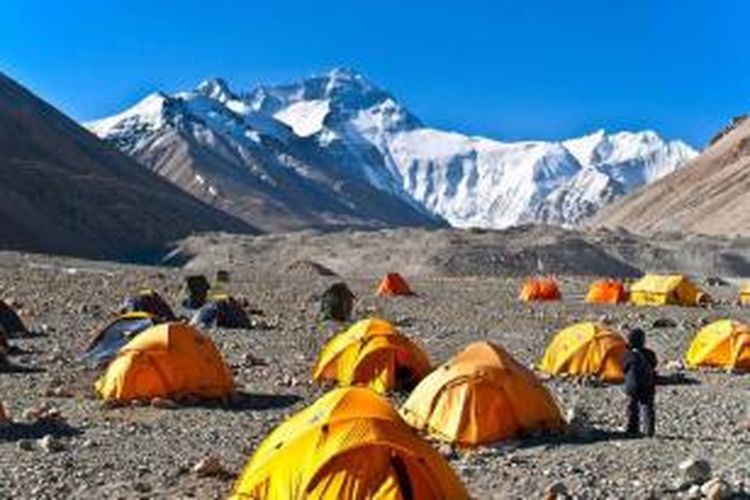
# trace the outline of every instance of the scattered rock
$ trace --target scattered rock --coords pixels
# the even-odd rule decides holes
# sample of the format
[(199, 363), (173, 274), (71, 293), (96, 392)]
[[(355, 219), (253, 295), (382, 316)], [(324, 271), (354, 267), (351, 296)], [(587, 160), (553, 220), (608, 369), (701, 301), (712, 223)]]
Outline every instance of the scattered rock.
[(711, 475), (711, 465), (707, 460), (701, 459), (689, 458), (679, 464), (679, 469), (687, 480), (694, 484), (701, 484), (710, 479)]
[(568, 498), (568, 490), (564, 483), (557, 481), (547, 486), (544, 491), (544, 500), (560, 500)]
[(671, 318), (665, 317), (655, 319), (652, 324), (652, 328), (673, 328), (678, 326), (678, 322)]
[(457, 458), (457, 454), (454, 449), (451, 445), (446, 443), (441, 443), (438, 448), (439, 453), (447, 459), (452, 459)]
[(5, 402), (0, 401), (0, 424), (12, 423), (12, 419), (5, 403)]
[(664, 369), (668, 371), (683, 371), (685, 367), (683, 361), (681, 360), (668, 360), (664, 365)]
[(242, 358), (243, 365), (248, 366), (268, 366), (268, 363), (262, 358), (254, 356), (252, 353), (245, 353)]
[(180, 406), (174, 401), (167, 398), (155, 397), (150, 400), (150, 405), (155, 408), (166, 409), (176, 409)]
[(62, 451), (66, 448), (63, 442), (51, 435), (46, 435), (37, 441), (38, 446), (43, 450), (48, 453), (54, 453)]
[(227, 475), (227, 471), (224, 468), (219, 458), (213, 455), (210, 455), (202, 459), (191, 468), (192, 472), (199, 477), (215, 477)]
[(17, 446), (19, 450), (26, 451), (33, 451), (35, 446), (34, 442), (32, 440), (26, 439), (22, 439), (17, 442)]
[(710, 276), (705, 279), (704, 282), (707, 286), (718, 286), (722, 287), (727, 286), (730, 284), (728, 282), (720, 277), (716, 276)]
[(723, 500), (730, 497), (732, 493), (731, 488), (722, 478), (714, 477), (702, 485), (700, 489), (701, 493), (709, 500)]

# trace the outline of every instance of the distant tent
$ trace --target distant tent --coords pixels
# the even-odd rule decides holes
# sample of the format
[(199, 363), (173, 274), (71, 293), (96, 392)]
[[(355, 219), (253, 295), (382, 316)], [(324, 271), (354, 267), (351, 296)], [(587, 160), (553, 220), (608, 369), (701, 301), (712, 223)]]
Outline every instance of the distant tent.
[(606, 382), (619, 382), (623, 381), (622, 358), (627, 348), (627, 344), (624, 338), (607, 327), (598, 323), (588, 322), (581, 322), (568, 327), (558, 332), (550, 343), (539, 366), (540, 370), (552, 375), (567, 375), (583, 377), (592, 376)]
[(320, 306), (319, 319), (323, 321), (330, 320), (341, 322), (345, 322), (350, 321), (354, 304), (355, 295), (344, 282), (338, 282), (333, 284), (325, 290), (321, 297)]
[(469, 345), (466, 349), (427, 376), (414, 390), (402, 408), (401, 412), (405, 420), (416, 429), (426, 431), (433, 437), (465, 446), (473, 446), (522, 436), (541, 431), (560, 430), (563, 426), (563, 420), (558, 407), (552, 396), (533, 372), (517, 361), (501, 347), (488, 342), (478, 342)]
[(710, 297), (686, 277), (682, 275), (646, 275), (631, 286), (630, 297), (631, 302), (636, 305), (670, 305), (693, 306), (701, 305), (710, 301)]
[(750, 326), (727, 319), (714, 322), (704, 327), (697, 333), (686, 354), (686, 363), (689, 368), (708, 367), (718, 367), (741, 371), (750, 371)]
[(4, 301), (0, 300), (0, 328), (2, 328), (9, 337), (17, 335), (22, 335), (28, 333), (28, 330), (12, 307), (11, 307)]
[(586, 296), (585, 302), (597, 304), (614, 304), (627, 303), (630, 298), (624, 284), (620, 281), (612, 280), (599, 280), (592, 283)]
[(155, 317), (148, 313), (142, 312), (123, 313), (98, 332), (87, 345), (82, 356), (83, 360), (92, 362), (97, 365), (107, 363), (116, 356), (118, 351), (139, 333), (155, 325), (157, 321)]
[(399, 273), (389, 273), (381, 280), (376, 293), (380, 296), (390, 296), (413, 295), (413, 293), (405, 279)]
[(190, 396), (205, 399), (227, 398), (235, 390), (231, 371), (210, 339), (185, 323), (165, 323), (151, 328), (139, 334), (120, 350), (103, 375), (94, 386), (100, 398), (121, 402), (149, 399), (156, 397), (175, 398)]
[(216, 326), (221, 328), (234, 329), (248, 329), (253, 327), (249, 317), (239, 301), (230, 295), (226, 294), (215, 294), (210, 296), (206, 302), (195, 314), (191, 321), (191, 324), (206, 327)]
[(740, 287), (739, 298), (739, 304), (743, 306), (750, 305), (750, 282), (746, 282)]
[(254, 453), (235, 483), (232, 499), (260, 499), (275, 500), (298, 499), (418, 499), (422, 500), (467, 499), (468, 495), (459, 478), (444, 458), (427, 442), (406, 425), (386, 399), (365, 388), (340, 388), (327, 393), (311, 405), (284, 421), (266, 437)]
[(158, 318), (163, 321), (172, 321), (176, 320), (176, 316), (167, 302), (158, 292), (150, 289), (142, 289), (135, 295), (127, 298), (124, 303), (121, 312), (125, 313), (136, 312), (143, 312), (148, 313)]
[(519, 299), (525, 302), (534, 301), (554, 301), (559, 300), (563, 297), (555, 280), (551, 278), (533, 278), (524, 281), (519, 297)]
[(342, 386), (355, 385), (365, 385), (379, 392), (404, 389), (412, 387), (430, 371), (430, 364), (427, 355), (414, 343), (396, 330), (392, 324), (384, 320), (372, 318), (360, 321), (334, 337), (323, 347), (313, 370), (313, 380), (317, 382), (335, 382)]

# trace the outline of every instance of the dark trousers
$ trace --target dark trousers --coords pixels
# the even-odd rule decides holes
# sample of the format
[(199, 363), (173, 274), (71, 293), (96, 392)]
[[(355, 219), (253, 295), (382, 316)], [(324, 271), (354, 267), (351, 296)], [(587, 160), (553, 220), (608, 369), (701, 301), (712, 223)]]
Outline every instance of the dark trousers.
[(628, 405), (627, 409), (628, 415), (627, 433), (633, 435), (639, 434), (640, 428), (641, 414), (643, 415), (645, 434), (651, 438), (655, 432), (655, 417), (654, 394), (640, 395), (628, 395)]

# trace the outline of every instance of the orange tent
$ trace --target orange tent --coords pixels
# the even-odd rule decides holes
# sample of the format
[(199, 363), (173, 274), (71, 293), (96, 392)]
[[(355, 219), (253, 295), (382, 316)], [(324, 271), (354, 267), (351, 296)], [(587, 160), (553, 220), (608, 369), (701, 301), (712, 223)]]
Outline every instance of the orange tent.
[(313, 370), (313, 380), (317, 382), (325, 381), (336, 382), (342, 385), (366, 385), (379, 392), (401, 389), (422, 379), (431, 370), (428, 356), (413, 342), (396, 330), (392, 324), (382, 319), (372, 318), (357, 322), (345, 331), (335, 336), (323, 347)]
[(95, 385), (96, 392), (104, 399), (123, 402), (133, 400), (160, 397), (171, 398), (189, 396), (211, 399), (229, 396), (234, 391), (233, 374), (223, 361), (221, 355), (209, 338), (198, 332), (195, 328), (183, 323), (167, 323), (152, 327), (138, 335), (124, 346)]
[(621, 281), (611, 280), (599, 280), (592, 283), (584, 301), (588, 303), (611, 304), (627, 303), (629, 299), (629, 295), (624, 285)]
[(377, 291), (377, 295), (384, 296), (413, 295), (413, 293), (404, 278), (399, 273), (388, 273), (381, 281)]
[(625, 339), (605, 326), (595, 322), (581, 322), (568, 327), (558, 332), (550, 343), (539, 366), (540, 370), (551, 375), (594, 376), (605, 382), (621, 382), (624, 378), (622, 366), (622, 358), (627, 348)]
[(422, 500), (467, 499), (468, 495), (460, 480), (445, 459), (422, 438), (406, 425), (386, 399), (365, 388), (339, 388), (324, 395), (311, 405), (283, 422), (259, 445), (235, 484), (231, 499), (261, 499), (272, 500), (305, 499), (400, 500), (413, 498)]
[(525, 280), (523, 284), (519, 299), (526, 302), (531, 301), (551, 301), (560, 300), (562, 297), (556, 281), (551, 278), (535, 278)]
[(563, 420), (556, 402), (536, 375), (499, 346), (488, 342), (478, 342), (471, 344), (462, 352), (427, 376), (415, 389), (402, 408), (401, 413), (405, 420), (416, 429), (423, 430), (440, 439), (466, 446), (476, 445), (517, 437), (544, 430), (557, 430), (563, 428)]

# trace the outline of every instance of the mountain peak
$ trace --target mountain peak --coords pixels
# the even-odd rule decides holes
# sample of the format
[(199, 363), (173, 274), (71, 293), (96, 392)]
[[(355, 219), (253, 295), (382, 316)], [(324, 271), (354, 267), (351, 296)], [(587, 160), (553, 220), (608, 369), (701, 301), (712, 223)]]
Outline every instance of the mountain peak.
[(216, 100), (220, 102), (225, 102), (235, 98), (235, 97), (228, 84), (224, 79), (216, 77), (202, 81), (195, 90), (206, 97)]

